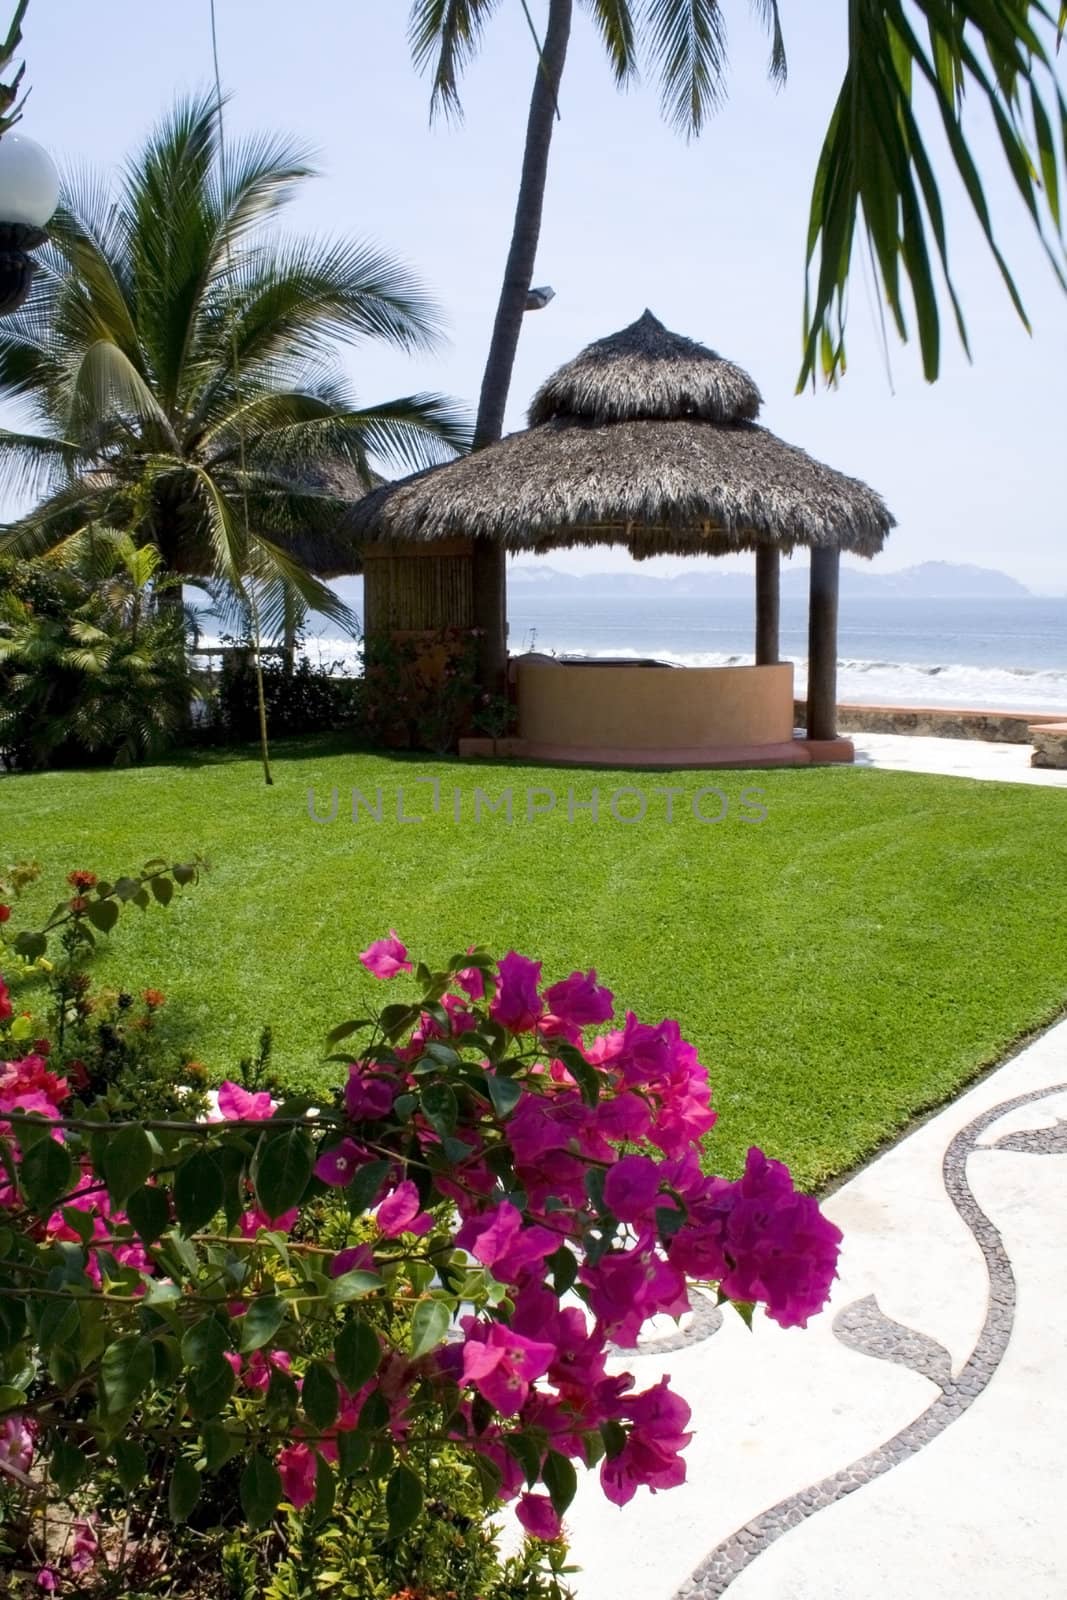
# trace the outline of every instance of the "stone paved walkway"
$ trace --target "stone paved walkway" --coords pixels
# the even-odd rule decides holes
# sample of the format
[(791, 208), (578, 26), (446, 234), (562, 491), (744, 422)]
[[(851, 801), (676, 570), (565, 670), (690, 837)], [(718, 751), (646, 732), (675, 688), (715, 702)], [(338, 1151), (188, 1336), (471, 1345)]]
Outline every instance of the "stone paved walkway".
[(915, 736), (858, 733), (849, 735), (856, 749), (856, 764), (892, 769), (1067, 788), (1067, 770), (1033, 768), (1029, 765), (1032, 746), (974, 740)]
[(1062, 1509), (1067, 1455), (1067, 1021), (1053, 1028), (845, 1184), (825, 1204), (845, 1233), (840, 1276), (829, 1308), (805, 1330), (783, 1331), (759, 1316), (750, 1334), (734, 1313), (706, 1308), (685, 1333), (683, 1348), (652, 1348), (624, 1361), (644, 1385), (668, 1373), (695, 1413), (687, 1485), (653, 1497), (644, 1492), (622, 1512), (603, 1501), (594, 1482), (585, 1481), (568, 1519), (580, 1600), (806, 1600), (1000, 1600), (1007, 1591), (1035, 1600), (1061, 1600), (1067, 1592), (1067, 1520)]

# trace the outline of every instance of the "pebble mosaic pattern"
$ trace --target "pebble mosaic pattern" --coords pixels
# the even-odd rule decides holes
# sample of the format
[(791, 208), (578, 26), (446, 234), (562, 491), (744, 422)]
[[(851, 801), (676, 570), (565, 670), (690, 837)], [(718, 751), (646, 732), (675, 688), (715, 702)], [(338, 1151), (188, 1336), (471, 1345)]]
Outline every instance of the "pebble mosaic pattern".
[(869, 1295), (843, 1308), (834, 1319), (831, 1329), (841, 1343), (863, 1354), (909, 1367), (946, 1391), (952, 1381), (952, 1361), (949, 1351), (936, 1340), (917, 1330), (897, 1322), (882, 1311), (874, 1295)]
[(723, 1322), (723, 1314), (720, 1306), (707, 1295), (697, 1290), (690, 1290), (692, 1313), (685, 1326), (678, 1331), (664, 1336), (641, 1339), (637, 1347), (611, 1346), (612, 1354), (628, 1358), (635, 1356), (668, 1354), (697, 1344), (709, 1338), (719, 1330)]
[[(924, 1447), (962, 1415), (990, 1382), (1007, 1348), (1014, 1318), (1016, 1287), (1013, 1271), (999, 1232), (979, 1206), (967, 1179), (966, 1166), (983, 1132), (1008, 1112), (1067, 1091), (1067, 1083), (1027, 1093), (983, 1112), (954, 1136), (945, 1153), (941, 1169), (947, 1194), (981, 1249), (990, 1281), (986, 1315), (978, 1341), (957, 1376), (926, 1372), (941, 1390), (924, 1412), (889, 1440), (844, 1469), (788, 1497), (737, 1530), (715, 1548), (677, 1592), (673, 1600), (718, 1600), (737, 1576), (770, 1544), (817, 1512), (870, 1483)], [(917, 1355), (929, 1366), (933, 1341), (884, 1318), (872, 1296), (843, 1310), (834, 1324), (845, 1318), (846, 1343), (884, 1359), (901, 1360), (923, 1372), (913, 1357)], [(1067, 1148), (1067, 1124), (1061, 1122), (1054, 1128), (1010, 1134), (981, 1150), (1044, 1154), (1064, 1153)]]

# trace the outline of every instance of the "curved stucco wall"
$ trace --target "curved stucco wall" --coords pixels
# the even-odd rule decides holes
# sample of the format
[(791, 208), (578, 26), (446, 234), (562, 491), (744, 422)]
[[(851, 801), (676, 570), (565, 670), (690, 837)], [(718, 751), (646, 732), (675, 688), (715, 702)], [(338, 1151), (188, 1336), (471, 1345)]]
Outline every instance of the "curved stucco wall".
[(632, 750), (708, 749), (779, 744), (793, 739), (793, 663), (762, 666), (672, 669), (652, 666), (569, 664), (519, 658), (516, 663), (519, 737), (532, 743)]

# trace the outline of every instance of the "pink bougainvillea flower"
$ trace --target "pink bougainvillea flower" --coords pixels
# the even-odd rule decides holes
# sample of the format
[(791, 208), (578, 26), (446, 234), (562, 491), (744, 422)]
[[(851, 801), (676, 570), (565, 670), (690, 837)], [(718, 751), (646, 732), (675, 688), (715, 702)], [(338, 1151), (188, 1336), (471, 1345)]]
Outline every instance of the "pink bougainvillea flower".
[(543, 994), (550, 1017), (579, 1028), (610, 1021), (614, 1010), (614, 1000), (612, 992), (596, 983), (596, 971), (591, 969), (587, 974), (577, 971), (572, 972), (567, 978), (547, 988)]
[(668, 1388), (670, 1378), (664, 1377), (657, 1386), (625, 1400), (620, 1411), (633, 1422), (622, 1452), (612, 1459), (605, 1459), (601, 1468), (601, 1483), (606, 1497), (615, 1504), (624, 1505), (632, 1499), (638, 1487), (646, 1486), (652, 1491), (675, 1487), (686, 1480), (686, 1464), (680, 1453), (690, 1441), (692, 1435), (684, 1431), (690, 1417), (690, 1407)]
[(378, 1120), (387, 1116), (399, 1091), (395, 1080), (373, 1074), (361, 1063), (352, 1063), (344, 1094), (344, 1104), (347, 1114), (355, 1121)]
[(352, 1139), (346, 1137), (338, 1144), (323, 1152), (314, 1167), (315, 1176), (328, 1185), (343, 1188), (352, 1182), (358, 1169), (366, 1160), (366, 1151)]
[(516, 1506), (516, 1516), (521, 1525), (530, 1536), (541, 1540), (550, 1541), (560, 1537), (562, 1527), (560, 1518), (555, 1510), (549, 1497), (545, 1494), (525, 1493), (520, 1496)]
[(223, 1120), (269, 1120), (278, 1106), (267, 1091), (251, 1092), (231, 1081), (225, 1081), (219, 1087), (217, 1099), (219, 1115)]
[(73, 1545), (69, 1563), (72, 1572), (78, 1574), (88, 1571), (95, 1565), (99, 1550), (99, 1540), (95, 1531), (95, 1517), (91, 1515), (87, 1518), (76, 1519), (73, 1525)]
[(656, 1208), (663, 1176), (660, 1166), (650, 1158), (639, 1155), (625, 1155), (609, 1169), (604, 1181), (604, 1201), (610, 1211), (623, 1222), (637, 1222), (649, 1216)]
[(259, 1208), (255, 1207), (244, 1213), (238, 1219), (238, 1229), (244, 1237), (252, 1238), (261, 1230), (285, 1234), (289, 1233), (297, 1221), (299, 1214), (299, 1207), (290, 1208), (277, 1218), (271, 1218)]
[(276, 1463), (281, 1478), (284, 1495), (297, 1511), (301, 1510), (314, 1500), (316, 1489), (317, 1463), (315, 1452), (306, 1444), (297, 1443), (285, 1447), (279, 1452)]
[(19, 1415), (9, 1415), (0, 1422), (0, 1476), (10, 1469), (26, 1475), (32, 1463), (34, 1452), (34, 1425)]
[(359, 1270), (373, 1270), (374, 1266), (373, 1248), (368, 1244), (361, 1244), (339, 1251), (331, 1260), (329, 1268), (331, 1277), (339, 1277), (350, 1271)]
[[(455, 975), (455, 982), (471, 1000), (482, 1000), (485, 996), (485, 975), (479, 967), (470, 967), (458, 971)], [(475, 948), (469, 946), (468, 953)]]
[(656, 1314), (665, 1313), (678, 1318), (690, 1309), (685, 1276), (677, 1267), (666, 1262), (651, 1249), (640, 1243), (631, 1250), (607, 1252), (594, 1266), (584, 1265), (580, 1271), (581, 1282), (587, 1287), (589, 1304), (602, 1330), (623, 1347), (634, 1348), (643, 1323)]
[(433, 1227), (433, 1218), (421, 1210), (418, 1191), (413, 1181), (406, 1179), (398, 1185), (379, 1205), (376, 1213), (378, 1226), (382, 1234), (389, 1239), (406, 1232), (421, 1236)]
[(744, 1175), (733, 1184), (719, 1178), (706, 1179), (703, 1194), (688, 1202), (689, 1217), (670, 1244), (670, 1260), (687, 1272), (719, 1280), (722, 1291), (733, 1299), (763, 1302), (770, 1317), (784, 1327), (806, 1326), (809, 1317), (825, 1307), (836, 1272), (842, 1233), (821, 1213), (813, 1197), (797, 1192), (788, 1169), (753, 1146), (748, 1153)]
[(380, 979), (390, 979), (402, 971), (412, 971), (412, 964), (408, 957), (406, 948), (396, 934), (395, 930), (390, 930), (388, 937), (375, 941), (359, 955), (359, 960), (370, 973)]
[(555, 1353), (554, 1344), (527, 1338), (503, 1324), (497, 1323), (487, 1327), (471, 1318), (466, 1320), (467, 1341), (463, 1347), (462, 1383), (471, 1383), (503, 1416), (513, 1416), (520, 1410), (530, 1391), (530, 1385), (547, 1372)]
[(490, 1017), (514, 1033), (530, 1031), (536, 1024), (543, 1011), (543, 1003), (537, 991), (543, 963), (531, 960), (511, 951), (498, 962), (499, 981), (496, 993), (489, 1007)]
[(49, 1567), (42, 1567), (37, 1574), (36, 1587), (46, 1594), (54, 1594), (58, 1588), (58, 1579), (53, 1569)]

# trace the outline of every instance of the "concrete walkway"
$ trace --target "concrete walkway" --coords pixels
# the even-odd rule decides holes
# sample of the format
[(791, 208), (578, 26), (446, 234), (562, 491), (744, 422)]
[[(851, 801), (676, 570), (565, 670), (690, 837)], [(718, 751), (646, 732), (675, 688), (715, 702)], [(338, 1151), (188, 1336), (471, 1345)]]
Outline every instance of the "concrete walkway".
[(1029, 765), (1033, 746), (962, 739), (901, 735), (855, 733), (849, 735), (855, 747), (857, 764), (892, 769), (1067, 788), (1067, 770), (1034, 768)]
[(734, 1313), (706, 1305), (679, 1337), (671, 1324), (659, 1344), (619, 1361), (645, 1386), (667, 1373), (694, 1413), (687, 1485), (651, 1498), (645, 1490), (623, 1511), (606, 1503), (587, 1478), (568, 1518), (580, 1600), (751, 1600), (998, 1600), (1013, 1590), (1032, 1600), (1061, 1600), (1067, 1592), (1067, 1521), (1062, 1510), (1067, 1458), (1067, 1024), (1062, 1022), (879, 1158), (827, 1200), (826, 1209), (845, 1233), (841, 1270), (830, 1307), (806, 1329), (784, 1331), (758, 1316), (751, 1334)]

